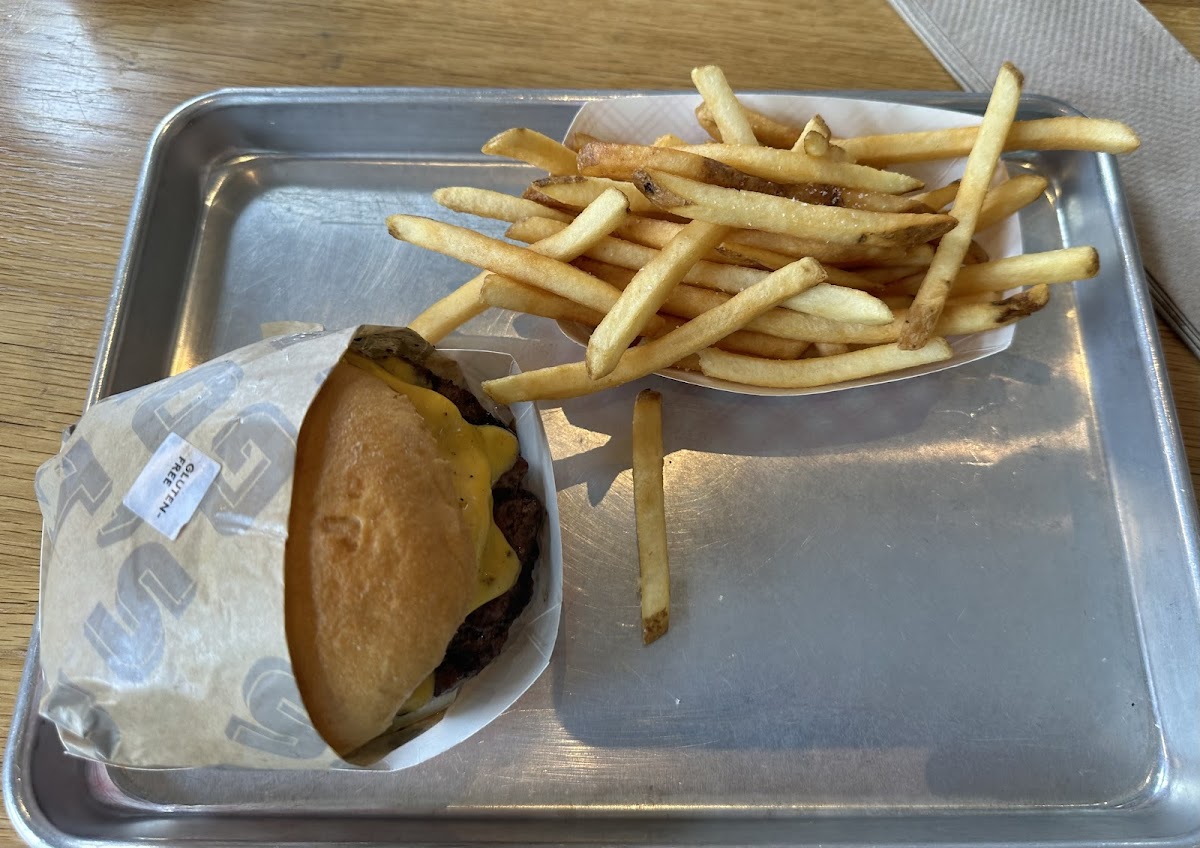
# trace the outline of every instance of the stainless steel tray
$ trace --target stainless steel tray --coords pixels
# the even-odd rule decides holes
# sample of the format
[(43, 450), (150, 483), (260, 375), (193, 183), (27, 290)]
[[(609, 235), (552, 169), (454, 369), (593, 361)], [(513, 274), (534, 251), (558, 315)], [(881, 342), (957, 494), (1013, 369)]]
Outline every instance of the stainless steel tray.
[[(669, 521), (676, 600), (670, 636), (646, 649), (638, 638), (628, 425), (636, 386), (543, 408), (558, 476), (565, 562), (563, 629), (550, 670), (514, 708), (472, 740), (431, 762), (401, 773), (130, 772), (67, 758), (51, 728), (36, 718), (36, 633), (3, 768), (7, 809), (26, 838), (51, 845), (416, 843), (763, 844), (1195, 844), (1200, 837), (1200, 628), (1195, 509), (1138, 256), (1112, 158), (1056, 152), (1013, 159), (1050, 179), (1051, 195), (1021, 218), (1027, 251), (1090, 242), (1102, 253), (1102, 280), (1058, 291), (1049, 311), (1023, 324), (1009, 352), (941, 374), (865, 390), (794, 399), (735, 397), (653, 379), (665, 395)], [(136, 386), (257, 338), (263, 320), (402, 323), (470, 273), (464, 266), (389, 239), (383, 217), (398, 210), (456, 219), (428, 199), (433, 188), (458, 182), (516, 191), (532, 172), (479, 156), (480, 141), (511, 125), (561, 132), (582, 100), (611, 93), (312, 89), (225, 91), (185, 104), (158, 128), (143, 171), (93, 381), (93, 398)], [(510, 351), (525, 369), (578, 356), (579, 350), (543, 319), (483, 315), (457, 340)], [(893, 100), (981, 111), (979, 95), (885, 94)], [(1024, 117), (1074, 114), (1058, 101), (1028, 97)]]

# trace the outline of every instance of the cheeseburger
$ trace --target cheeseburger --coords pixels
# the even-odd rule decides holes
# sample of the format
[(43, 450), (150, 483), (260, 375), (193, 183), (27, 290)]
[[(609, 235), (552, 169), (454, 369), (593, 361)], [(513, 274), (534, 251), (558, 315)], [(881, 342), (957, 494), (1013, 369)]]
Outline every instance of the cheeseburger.
[(357, 339), (329, 375), (311, 405), (299, 435), (285, 558), (285, 621), (291, 660), (301, 697), (317, 731), (339, 756), (350, 756), (389, 731), (438, 716), (458, 685), (499, 655), (511, 625), (531, 598), (543, 506), (522, 484), (527, 467), (514, 434), (468, 388), (456, 364), (409, 330), (398, 334)]

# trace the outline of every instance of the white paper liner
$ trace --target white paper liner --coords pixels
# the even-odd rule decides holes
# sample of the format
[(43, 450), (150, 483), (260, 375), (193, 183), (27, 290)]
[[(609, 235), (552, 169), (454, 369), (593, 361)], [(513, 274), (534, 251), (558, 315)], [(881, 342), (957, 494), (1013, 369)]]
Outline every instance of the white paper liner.
[[(980, 116), (960, 112), (906, 104), (803, 95), (737, 95), (745, 105), (778, 120), (802, 127), (815, 113), (823, 115), (835, 137), (930, 130), (979, 125)], [(565, 134), (569, 146), (578, 132), (603, 140), (635, 144), (650, 144), (658, 137), (671, 132), (690, 143), (705, 143), (713, 141), (697, 122), (693, 111), (702, 101), (697, 93), (673, 95), (639, 96), (592, 100), (583, 105)], [(947, 339), (954, 353), (952, 359), (863, 379), (809, 389), (783, 389), (748, 386), (672, 368), (659, 373), (677, 381), (733, 392), (766, 396), (792, 396), (819, 394), (884, 383), (947, 370), (1006, 350), (1013, 341), (1015, 324), (985, 332)], [(977, 235), (976, 239), (994, 260), (1023, 253), (1020, 227), (1014, 215)], [(927, 189), (939, 187), (961, 177), (967, 159), (957, 159), (889, 167), (922, 180)], [(578, 326), (560, 322), (563, 333), (577, 343), (586, 344), (587, 335)], [(1008, 180), (1003, 163), (997, 167), (992, 185)]]
[[(267, 339), (160, 382), (103, 400), (87, 411), (56, 456), (40, 467), (34, 483), (44, 518), (40, 605), (41, 663), (46, 688), (39, 712), (55, 723), (70, 754), (134, 769), (224, 766), (277, 769), (359, 768), (336, 757), (314, 731), (297, 693), (286, 644), (283, 599), (284, 551), (297, 432), (325, 376), (361, 328), (325, 333), (305, 333)], [(467, 739), (513, 704), (546, 668), (557, 635), (561, 603), (562, 557), (552, 460), (542, 424), (532, 403), (510, 407), (522, 453), (530, 465), (526, 485), (546, 507), (532, 597), (498, 658), (462, 688), (440, 722), (366, 768), (395, 771), (420, 763)], [(174, 543), (121, 506), (121, 499), (157, 446), (173, 431), (222, 464), (222, 471)], [(471, 384), (517, 372), (511, 355), (486, 351), (452, 352)]]

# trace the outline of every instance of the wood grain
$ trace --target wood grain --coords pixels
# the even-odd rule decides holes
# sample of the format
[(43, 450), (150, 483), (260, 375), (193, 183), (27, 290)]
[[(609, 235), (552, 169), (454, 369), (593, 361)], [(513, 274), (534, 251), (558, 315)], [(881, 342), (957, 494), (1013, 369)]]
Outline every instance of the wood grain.
[[(276, 4), (250, 0), (13, 0), (0, 11), (0, 341), (0, 605), (0, 722), (6, 735), (36, 603), (40, 517), (30, 489), (34, 468), (57, 449), (61, 431), (80, 413), (134, 186), (147, 140), (159, 118), (181, 101), (211, 89), (237, 85), (417, 85), (545, 87), (683, 88), (694, 64), (720, 63), (735, 87), (774, 89), (954, 89), (953, 80), (884, 2), (744, 0), (735, 6), (702, 0), (662, 2), (563, 0), (556, 4), (417, 0), (392, 4), (353, 0)], [(1200, 363), (1164, 328), (1164, 346), (1190, 459), (1200, 469)], [(1193, 52), (1200, 50), (1200, 8), (1190, 1), (1162, 0), (1146, 4)], [(0, 845), (19, 844), (8, 824), (0, 824)]]

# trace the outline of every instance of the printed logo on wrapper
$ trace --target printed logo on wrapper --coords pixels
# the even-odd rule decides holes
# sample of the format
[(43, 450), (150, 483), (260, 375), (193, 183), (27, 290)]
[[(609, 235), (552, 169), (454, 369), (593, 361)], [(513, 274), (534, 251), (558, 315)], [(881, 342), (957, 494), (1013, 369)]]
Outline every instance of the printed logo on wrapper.
[[(979, 125), (980, 115), (899, 103), (787, 94), (738, 94), (740, 100), (748, 106), (778, 120), (801, 127), (817, 113), (825, 119), (835, 136), (896, 133)], [(693, 144), (713, 142), (696, 120), (694, 110), (702, 101), (698, 94), (621, 97), (592, 100), (583, 105), (564, 136), (569, 145), (577, 133), (608, 140), (647, 145), (663, 134), (673, 133)], [(668, 369), (662, 374), (674, 380), (734, 392), (757, 395), (788, 396), (824, 393), (900, 380), (953, 368), (1006, 350), (1012, 344), (1015, 328), (1012, 324), (986, 332), (948, 339), (954, 354), (949, 360), (864, 379), (811, 389), (780, 389), (746, 386), (676, 369)], [(1021, 229), (1014, 215), (978, 234), (976, 239), (993, 260), (1022, 253)], [(889, 168), (921, 179), (927, 188), (937, 188), (961, 177), (966, 160), (962, 159), (900, 165)], [(575, 342), (586, 345), (588, 337), (581, 326), (560, 322), (561, 331)], [(994, 175), (993, 185), (1007, 180), (1007, 173), (1002, 162)]]
[(197, 511), (204, 496), (220, 472), (221, 465), (175, 433), (170, 433), (150, 458), (123, 499), (123, 505), (173, 542), (182, 529)]
[[(338, 759), (314, 730), (301, 702), (288, 656), (283, 600), (284, 550), (299, 425), (327, 373), (356, 334), (388, 328), (357, 328), (307, 337), (282, 346), (276, 338), (242, 348), (184, 374), (96, 404), (85, 415), (59, 455), (43, 465), (37, 480), (47, 530), (57, 541), (43, 546), (40, 618), (43, 674), (52, 684), (40, 706), (69, 752), (115, 765), (146, 768), (225, 766), (290, 769), (358, 768)], [(501, 714), (534, 683), (548, 664), (558, 628), (561, 599), (561, 549), (552, 461), (541, 420), (530, 403), (512, 406), (523, 457), (529, 462), (528, 485), (548, 510), (531, 603), (513, 627), (502, 654), (461, 690), (440, 721), (365, 769), (396, 770), (420, 763), (460, 743)], [(188, 469), (173, 453), (183, 448), (193, 468), (167, 508), (168, 514), (195, 483), (200, 453), (220, 468), (181, 533), (170, 539), (110, 494), (129, 492), (144, 469), (154, 467), (152, 503), (157, 509)], [(516, 370), (511, 356), (481, 351), (451, 351), (472, 385)], [(165, 465), (146, 461), (148, 450), (161, 448)]]

